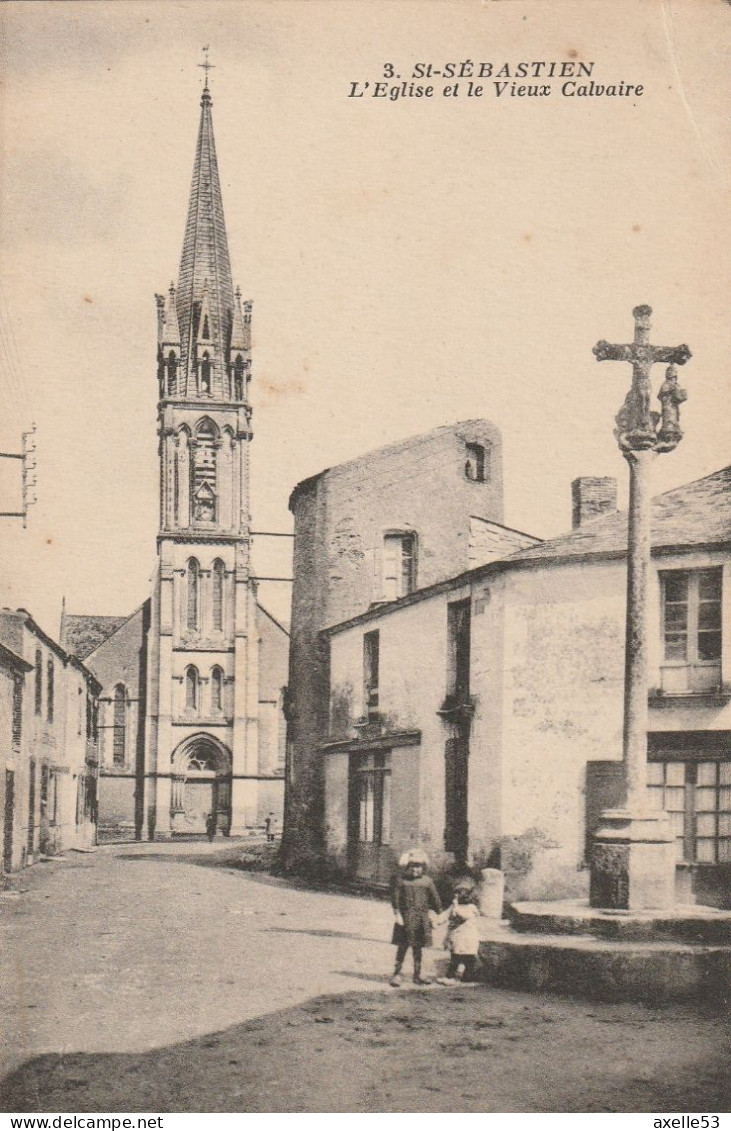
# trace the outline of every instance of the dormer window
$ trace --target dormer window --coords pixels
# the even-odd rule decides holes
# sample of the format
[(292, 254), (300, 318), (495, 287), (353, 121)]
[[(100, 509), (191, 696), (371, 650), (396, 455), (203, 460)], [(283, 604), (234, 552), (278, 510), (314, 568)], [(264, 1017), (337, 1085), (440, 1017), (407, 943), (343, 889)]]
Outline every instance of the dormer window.
[(486, 482), (486, 450), (483, 445), (476, 443), (466, 443), (465, 477), (469, 480), (475, 482)]
[(203, 327), (201, 336), (203, 339), (210, 340), (210, 335), (209, 322), (208, 315), (205, 315), (203, 321)]

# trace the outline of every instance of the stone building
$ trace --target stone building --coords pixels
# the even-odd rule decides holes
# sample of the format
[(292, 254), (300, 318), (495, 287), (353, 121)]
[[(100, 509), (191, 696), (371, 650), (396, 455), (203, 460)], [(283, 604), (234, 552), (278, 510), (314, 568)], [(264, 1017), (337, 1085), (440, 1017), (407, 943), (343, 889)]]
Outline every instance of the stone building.
[(87, 668), (44, 633), (25, 610), (10, 611), (0, 609), (0, 719), (4, 758), (0, 812), (2, 816), (3, 869), (8, 872), (34, 862), (40, 854), (55, 854), (67, 849), (88, 847), (96, 842), (98, 761), (97, 726), (99, 683)]
[(238, 833), (258, 823), (269, 810), (281, 811), (283, 792), (284, 728), (282, 694), (287, 672), (288, 633), (259, 603), (250, 560), (249, 449), (252, 436), (249, 384), (251, 376), (251, 307), (233, 287), (213, 131), (210, 92), (204, 87), (189, 206), (177, 284), (157, 300), (158, 435), (160, 466), (160, 517), (157, 566), (150, 600), (128, 618), (64, 616), (63, 636), (103, 682), (102, 825), (105, 831), (164, 839), (175, 834), (201, 834), (214, 813), (219, 831)]
[(325, 471), (298, 484), (290, 499), (295, 531), (288, 713), (288, 768), (284, 850), (291, 867), (323, 858), (325, 833), (321, 745), (328, 732), (328, 648), (320, 634), (325, 629), (375, 608), (379, 609), (451, 577), (493, 554), (496, 544), (505, 553), (526, 544), (521, 535), (503, 528), (502, 448), (499, 430), (486, 420), (472, 420), (445, 427), (388, 446)]
[[(329, 728), (318, 754), (324, 786), (324, 855), (361, 879), (384, 881), (399, 852), (416, 842), (427, 848), (437, 866), (461, 859), (503, 864), (511, 898), (556, 898), (587, 895), (587, 849), (601, 811), (623, 801), (622, 746), (627, 515), (616, 511), (615, 481), (584, 479), (573, 484), (575, 530), (565, 536), (526, 547), (328, 626), (320, 635), (323, 660), (329, 671)], [(677, 835), (677, 898), (728, 906), (731, 868), (731, 632), (731, 467), (657, 497), (653, 502), (651, 604), (654, 609), (648, 742), (650, 798), (670, 813)]]
[(99, 753), (100, 767), (99, 822), (100, 834), (106, 839), (132, 839), (143, 828), (145, 707), (146, 701), (146, 668), (151, 603), (149, 599), (129, 617), (100, 617), (63, 615), (61, 637), (65, 646), (92, 668), (102, 687), (99, 703)]

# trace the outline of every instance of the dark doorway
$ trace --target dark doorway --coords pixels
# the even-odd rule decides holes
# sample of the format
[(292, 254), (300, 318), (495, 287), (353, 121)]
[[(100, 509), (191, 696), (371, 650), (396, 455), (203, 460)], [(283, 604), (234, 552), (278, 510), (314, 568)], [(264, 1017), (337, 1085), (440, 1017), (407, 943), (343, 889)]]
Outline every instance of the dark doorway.
[(448, 654), (447, 693), (442, 716), (451, 729), (451, 736), (445, 741), (445, 813), (444, 842), (445, 850), (452, 852), (459, 863), (466, 863), (469, 839), (468, 816), (469, 741), (472, 716), (470, 684), (471, 603), (468, 599), (448, 605)]
[(32, 856), (34, 851), (35, 831), (35, 805), (36, 783), (36, 762), (32, 758), (29, 763), (29, 783), (28, 806), (28, 822), (27, 851), (29, 856)]
[(4, 828), (3, 833), (3, 867), (6, 872), (10, 872), (12, 868), (12, 858), (14, 823), (15, 777), (14, 771), (6, 769), (5, 774)]

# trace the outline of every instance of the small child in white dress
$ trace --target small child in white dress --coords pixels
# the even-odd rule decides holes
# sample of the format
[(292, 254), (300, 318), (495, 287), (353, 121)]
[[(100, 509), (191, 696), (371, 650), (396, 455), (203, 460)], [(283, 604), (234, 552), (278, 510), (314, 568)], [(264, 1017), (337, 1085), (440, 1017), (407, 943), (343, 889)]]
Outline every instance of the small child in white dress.
[(469, 879), (459, 880), (455, 887), (454, 898), (450, 907), (441, 919), (446, 918), (448, 926), (445, 946), (450, 952), (450, 960), (446, 975), (436, 980), (443, 985), (453, 985), (459, 982), (469, 982), (474, 981), (480, 937), (477, 923), (479, 912), (476, 902), (475, 883)]

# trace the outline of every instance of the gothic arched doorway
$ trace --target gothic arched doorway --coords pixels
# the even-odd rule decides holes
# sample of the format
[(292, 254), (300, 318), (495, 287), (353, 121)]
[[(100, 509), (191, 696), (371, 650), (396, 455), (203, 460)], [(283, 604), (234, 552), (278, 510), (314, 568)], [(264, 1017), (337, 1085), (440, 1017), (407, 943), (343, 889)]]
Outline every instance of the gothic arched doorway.
[(172, 758), (171, 831), (173, 835), (205, 835), (209, 816), (215, 815), (217, 832), (228, 835), (231, 825), (231, 755), (226, 746), (213, 736), (202, 734), (187, 738), (174, 752)]

